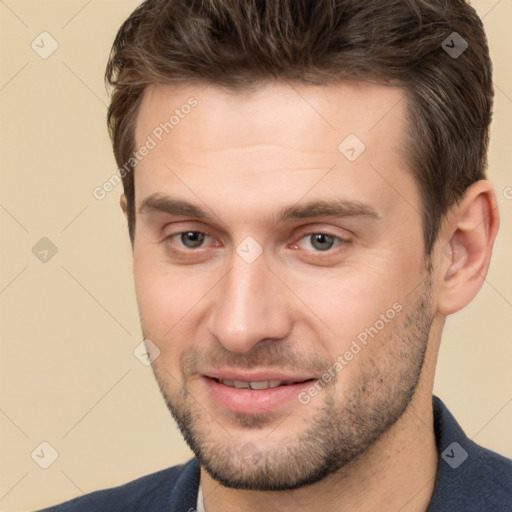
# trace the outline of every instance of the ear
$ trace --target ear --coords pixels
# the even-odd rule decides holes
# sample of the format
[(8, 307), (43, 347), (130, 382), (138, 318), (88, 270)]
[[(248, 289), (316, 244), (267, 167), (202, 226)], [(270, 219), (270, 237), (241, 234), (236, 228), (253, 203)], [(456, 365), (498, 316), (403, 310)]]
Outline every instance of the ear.
[(499, 217), (496, 198), (492, 185), (487, 180), (481, 180), (469, 187), (458, 205), (454, 207), (448, 215), (439, 238), (441, 245), (438, 305), (438, 311), (444, 315), (452, 314), (466, 306), (475, 296), (481, 288), (488, 270), (493, 246), (499, 226)]
[(125, 194), (121, 194), (120, 199), (120, 206), (125, 216), (126, 219), (127, 217), (127, 202)]

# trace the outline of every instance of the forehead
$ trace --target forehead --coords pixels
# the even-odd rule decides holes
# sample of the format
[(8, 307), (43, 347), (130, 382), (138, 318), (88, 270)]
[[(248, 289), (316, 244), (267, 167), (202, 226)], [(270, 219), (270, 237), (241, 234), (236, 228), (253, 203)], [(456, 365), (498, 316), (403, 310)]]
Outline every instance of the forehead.
[[(192, 136), (196, 145), (204, 144), (207, 149), (223, 148), (234, 145), (247, 146), (258, 144), (283, 144), (291, 149), (322, 150), (338, 150), (338, 145), (349, 133), (357, 134), (361, 140), (370, 142), (379, 137), (380, 147), (392, 147), (403, 128), (406, 104), (404, 89), (359, 81), (345, 81), (335, 84), (316, 86), (294, 83), (268, 82), (253, 90), (230, 91), (214, 85), (182, 84), (176, 85), (154, 84), (145, 89), (136, 124), (136, 141), (140, 142), (163, 122), (169, 121), (174, 113), (172, 136), (176, 144), (184, 142)], [(190, 115), (181, 111), (189, 111), (187, 104), (192, 97), (197, 103)]]
[(366, 195), (374, 202), (396, 202), (397, 194), (408, 198), (409, 203), (417, 203), (415, 185), (408, 171), (403, 149), (406, 107), (405, 93), (402, 89), (358, 81), (347, 81), (324, 86), (269, 82), (251, 91), (229, 91), (214, 85), (183, 84), (177, 85), (152, 85), (145, 90), (136, 125), (136, 147), (140, 148), (151, 138), (153, 147), (137, 165), (135, 175), (137, 204), (151, 193), (174, 193), (177, 189), (211, 200), (213, 192), (222, 187), (223, 197), (233, 198), (243, 188), (245, 201), (267, 207), (270, 202), (279, 203), (284, 195), (288, 201), (299, 198), (320, 178), (319, 184), (314, 186), (317, 196), (332, 195), (335, 190), (353, 200)]

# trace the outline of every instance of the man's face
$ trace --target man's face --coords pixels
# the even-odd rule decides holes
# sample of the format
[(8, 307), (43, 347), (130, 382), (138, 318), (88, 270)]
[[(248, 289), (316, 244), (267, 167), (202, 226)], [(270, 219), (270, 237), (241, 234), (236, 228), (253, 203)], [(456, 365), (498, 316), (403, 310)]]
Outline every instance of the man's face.
[[(207, 471), (226, 486), (264, 490), (293, 488), (317, 481), (346, 464), (364, 451), (401, 416), (416, 389), (433, 315), (431, 289), (424, 253), (419, 194), (400, 147), (404, 138), (406, 101), (400, 89), (353, 82), (321, 87), (273, 84), (249, 93), (230, 93), (214, 86), (152, 86), (146, 90), (136, 127), (136, 147), (152, 146), (135, 170), (136, 227), (134, 245), (135, 282), (144, 336), (161, 350), (153, 365), (160, 388), (187, 441)], [(171, 127), (163, 124), (174, 114)]]

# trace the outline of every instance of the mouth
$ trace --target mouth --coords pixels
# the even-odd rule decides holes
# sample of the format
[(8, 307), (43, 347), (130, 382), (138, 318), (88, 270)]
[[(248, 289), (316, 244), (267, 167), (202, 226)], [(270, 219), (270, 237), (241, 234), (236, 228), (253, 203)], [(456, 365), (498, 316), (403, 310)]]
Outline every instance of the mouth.
[(301, 381), (277, 380), (247, 381), (234, 380), (226, 379), (221, 379), (213, 378), (218, 382), (226, 386), (231, 387), (238, 389), (243, 389), (262, 390), (270, 388), (275, 388), (281, 386), (287, 386), (297, 384), (304, 382), (309, 382), (315, 379), (308, 379)]
[(202, 381), (206, 387), (209, 397), (215, 405), (225, 411), (234, 413), (251, 415), (271, 413), (300, 405), (298, 395), (318, 379), (305, 376), (271, 375), (247, 375), (219, 374), (217, 375), (203, 375)]

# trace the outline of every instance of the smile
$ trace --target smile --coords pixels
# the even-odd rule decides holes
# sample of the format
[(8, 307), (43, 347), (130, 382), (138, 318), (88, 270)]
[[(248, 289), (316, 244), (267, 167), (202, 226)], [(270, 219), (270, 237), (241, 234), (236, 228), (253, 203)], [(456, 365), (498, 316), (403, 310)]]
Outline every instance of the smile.
[(295, 376), (297, 380), (270, 378), (265, 379), (252, 377), (248, 379), (234, 378), (207, 376), (203, 375), (202, 381), (210, 398), (214, 404), (227, 412), (250, 415), (270, 413), (299, 405), (298, 395), (310, 386), (314, 379)]
[(275, 388), (279, 386), (296, 384), (296, 382), (290, 381), (274, 380), (254, 381), (246, 382), (248, 381), (243, 381), (224, 379), (214, 379), (226, 386), (231, 387), (238, 389), (244, 389), (261, 390), (271, 388)]

